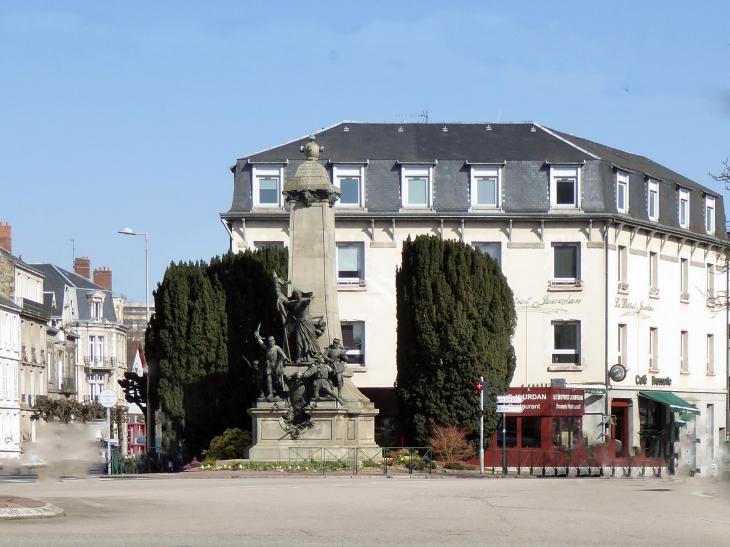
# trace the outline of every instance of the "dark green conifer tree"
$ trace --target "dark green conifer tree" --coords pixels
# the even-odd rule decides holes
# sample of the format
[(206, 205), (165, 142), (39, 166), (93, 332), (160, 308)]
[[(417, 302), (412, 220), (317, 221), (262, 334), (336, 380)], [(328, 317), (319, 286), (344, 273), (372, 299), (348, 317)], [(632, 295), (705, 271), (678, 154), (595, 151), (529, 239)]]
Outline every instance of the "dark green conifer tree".
[[(513, 295), (496, 261), (468, 245), (454, 241), (444, 241), (437, 237), (418, 236), (415, 240), (404, 241), (401, 266), (396, 272), (397, 326), (397, 391), (402, 424), (407, 441), (410, 445), (426, 445), (428, 440), (428, 424), (432, 420), (439, 425), (461, 425), (473, 431), (478, 427), (478, 394), (473, 386), (481, 374), (491, 386), (490, 410), (494, 409), (493, 396), (507, 392), (515, 367), (515, 354), (511, 342), (516, 324)], [(485, 411), (485, 438), (491, 436), (498, 426), (499, 418), (493, 412)]]

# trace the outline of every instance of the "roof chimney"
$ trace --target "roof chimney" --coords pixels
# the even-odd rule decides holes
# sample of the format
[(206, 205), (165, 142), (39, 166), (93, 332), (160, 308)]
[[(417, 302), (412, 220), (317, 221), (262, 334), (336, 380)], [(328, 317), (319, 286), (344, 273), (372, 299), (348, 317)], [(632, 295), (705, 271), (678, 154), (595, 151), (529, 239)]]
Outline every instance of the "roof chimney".
[(83, 277), (87, 279), (91, 279), (90, 259), (86, 256), (74, 259), (74, 273)]
[(12, 235), (11, 226), (9, 222), (0, 222), (0, 247), (4, 249), (10, 253), (12, 253)]
[(94, 270), (93, 275), (93, 280), (94, 284), (98, 285), (104, 288), (109, 291), (112, 291), (112, 270), (108, 267), (101, 267)]

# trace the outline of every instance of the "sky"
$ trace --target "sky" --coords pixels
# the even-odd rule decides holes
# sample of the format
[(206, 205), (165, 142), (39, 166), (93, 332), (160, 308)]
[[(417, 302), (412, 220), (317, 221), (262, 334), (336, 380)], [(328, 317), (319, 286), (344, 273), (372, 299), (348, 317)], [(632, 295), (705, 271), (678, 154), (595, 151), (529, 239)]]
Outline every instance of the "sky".
[(71, 270), (73, 256), (89, 256), (92, 269), (107, 265), (113, 272), (113, 289), (135, 302), (145, 302), (144, 239), (117, 234), (124, 227), (149, 234), (150, 292), (171, 262), (205, 260), (228, 251), (228, 236), (218, 217), (231, 207), (233, 176), (229, 169), (239, 157), (289, 141), (342, 121), (419, 122), (425, 110), (431, 122), (531, 121), (647, 157), (727, 196), (728, 192), (708, 175), (720, 172), (730, 149), (730, 1), (529, 1), (271, 2), (222, 1), (127, 2), (2, 0), (0, 4), (0, 220), (13, 225), (13, 253), (30, 262), (49, 262)]

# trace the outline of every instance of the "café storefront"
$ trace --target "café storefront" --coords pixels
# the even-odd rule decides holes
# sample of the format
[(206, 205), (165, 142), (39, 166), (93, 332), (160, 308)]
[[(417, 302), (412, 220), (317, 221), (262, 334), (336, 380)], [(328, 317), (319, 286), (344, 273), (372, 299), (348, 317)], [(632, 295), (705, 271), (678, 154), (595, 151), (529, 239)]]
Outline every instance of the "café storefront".
[(485, 454), (485, 465), (492, 465), (491, 458), (498, 458), (501, 462), (501, 455), (503, 446), (509, 453), (522, 454), (532, 451), (546, 453), (566, 451), (574, 447), (582, 437), (582, 422), (585, 410), (585, 390), (576, 388), (538, 387), (510, 388), (507, 395), (517, 395), (522, 396), (521, 413), (506, 414), (505, 422), (506, 432), (502, 440), (502, 427), (493, 435), (490, 446), (498, 451), (488, 450)]

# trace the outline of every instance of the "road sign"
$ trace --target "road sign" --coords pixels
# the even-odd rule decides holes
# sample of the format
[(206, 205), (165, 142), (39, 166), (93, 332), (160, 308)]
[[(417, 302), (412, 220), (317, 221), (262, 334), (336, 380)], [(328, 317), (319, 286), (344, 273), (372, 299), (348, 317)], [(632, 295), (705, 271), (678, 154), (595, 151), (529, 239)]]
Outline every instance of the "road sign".
[(509, 404), (520, 404), (524, 401), (522, 395), (506, 395), (502, 396), (497, 396), (496, 401), (498, 405)]
[(110, 408), (116, 405), (118, 401), (118, 396), (113, 390), (109, 389), (105, 389), (99, 394), (98, 399), (99, 403), (106, 408)]
[(522, 413), (522, 405), (515, 405), (505, 404), (503, 405), (498, 405), (496, 409), (496, 413)]

